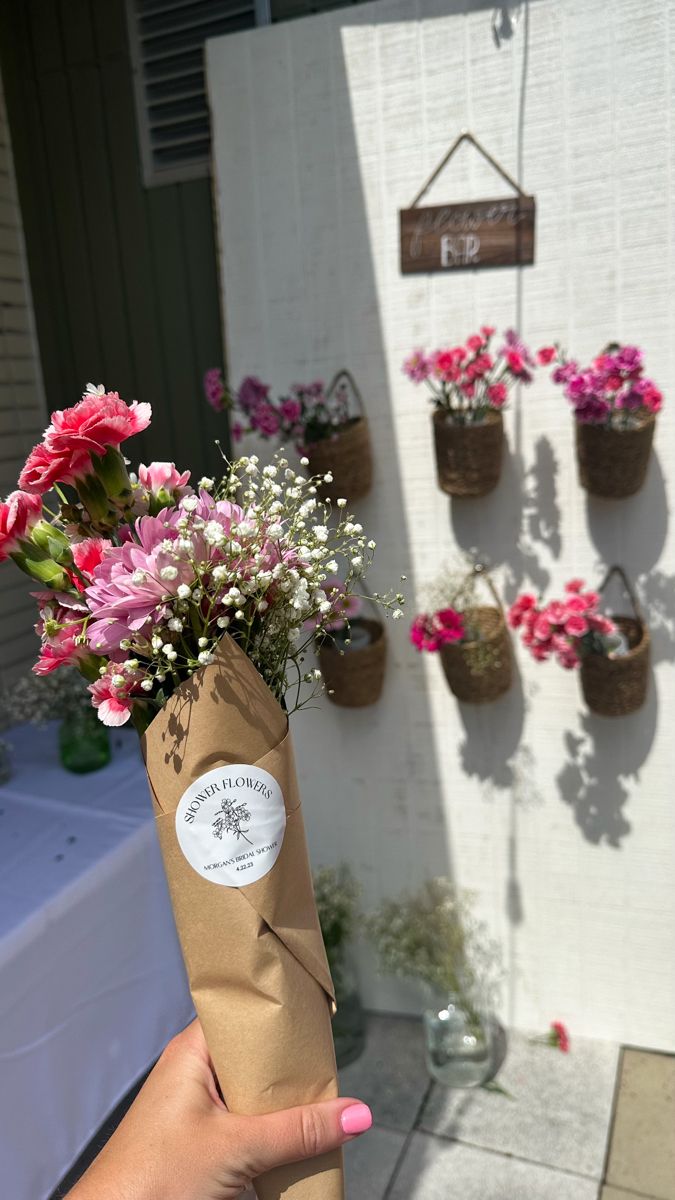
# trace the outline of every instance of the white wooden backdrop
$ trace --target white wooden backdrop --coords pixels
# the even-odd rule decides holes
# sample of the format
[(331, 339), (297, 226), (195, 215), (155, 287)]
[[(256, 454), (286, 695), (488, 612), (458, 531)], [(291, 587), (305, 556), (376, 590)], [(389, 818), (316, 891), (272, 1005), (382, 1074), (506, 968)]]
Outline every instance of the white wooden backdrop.
[[(670, 524), (675, 456), (674, 262), (675, 178), (674, 170), (675, 4), (672, 0), (537, 0), (522, 6), (514, 38), (496, 47), (491, 4), (432, 0), (378, 2), (213, 41), (207, 49), (227, 345), (233, 380), (253, 370), (278, 389), (350, 366), (364, 392), (375, 438), (376, 486), (358, 514), (379, 542), (375, 586), (382, 589), (406, 572), (410, 597), (449, 555), (475, 546), (492, 561), (507, 599), (522, 585), (555, 591), (572, 573), (597, 583), (605, 564), (618, 559), (637, 577), (654, 633), (654, 671), (645, 710), (632, 718), (610, 722), (584, 712), (575, 675), (519, 657), (521, 680), (505, 699), (482, 711), (459, 707), (446, 690), (437, 661), (415, 655), (403, 624), (390, 628), (392, 653), (385, 697), (374, 709), (349, 712), (328, 705), (295, 721), (294, 728), (314, 860), (349, 860), (363, 884), (365, 906), (445, 871), (476, 893), (478, 910), (503, 947), (503, 1013), (514, 1025), (539, 1028), (560, 1017), (576, 1032), (672, 1049), (675, 1045), (675, 743), (672, 727), (675, 692), (675, 544)], [(401, 359), (412, 346), (460, 340), (484, 321), (518, 325), (535, 346), (557, 336), (578, 356), (591, 355), (611, 338), (638, 342), (667, 397), (646, 488), (624, 503), (588, 501), (577, 485), (569, 411), (545, 376), (513, 404), (507, 417), (510, 454), (499, 489), (488, 499), (450, 504), (435, 486), (429, 419), (422, 396), (400, 373)], [(470, 128), (538, 200), (536, 265), (529, 268), (403, 278), (398, 271), (397, 218), (459, 130)], [(501, 195), (505, 185), (465, 146), (430, 194), (431, 203)], [(367, 950), (362, 955), (366, 1000), (381, 1008), (411, 1008), (411, 989), (378, 978)]]

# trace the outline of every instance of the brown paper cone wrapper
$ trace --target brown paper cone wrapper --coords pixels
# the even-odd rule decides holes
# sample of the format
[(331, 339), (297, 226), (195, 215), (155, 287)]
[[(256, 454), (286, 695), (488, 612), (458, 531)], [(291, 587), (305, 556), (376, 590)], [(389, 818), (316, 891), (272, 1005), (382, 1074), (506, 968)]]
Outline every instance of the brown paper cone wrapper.
[[(217, 648), (215, 661), (182, 684), (151, 723), (141, 740), (157, 822), (157, 829), (191, 992), (226, 1104), (236, 1114), (258, 1114), (337, 1096), (338, 1092), (331, 1022), (334, 994), (316, 910), (287, 716), (247, 657), (227, 634)], [(279, 857), (264, 878), (246, 886), (231, 888), (202, 877), (185, 858), (176, 835), (175, 811), (186, 788), (208, 770), (234, 763), (255, 765), (270, 773), (281, 787), (286, 809), (286, 825)], [(344, 1200), (342, 1153), (337, 1151), (306, 1162), (284, 1166), (255, 1179), (258, 1200)]]

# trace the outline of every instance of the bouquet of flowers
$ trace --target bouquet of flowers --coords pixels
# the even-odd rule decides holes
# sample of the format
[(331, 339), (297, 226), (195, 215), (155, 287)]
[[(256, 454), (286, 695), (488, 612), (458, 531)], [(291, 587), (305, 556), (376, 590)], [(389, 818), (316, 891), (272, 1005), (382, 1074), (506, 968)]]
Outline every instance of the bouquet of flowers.
[(246, 376), (233, 396), (228, 392), (220, 370), (216, 368), (206, 372), (204, 379), (205, 396), (216, 412), (231, 409), (237, 416), (231, 427), (233, 439), (238, 442), (246, 433), (255, 432), (264, 439), (279, 439), (283, 444), (292, 443), (300, 454), (307, 446), (332, 437), (351, 422), (348, 389), (344, 381), (329, 394), (321, 380), (306, 384), (292, 384), (287, 395), (275, 399), (270, 395), (271, 387), (255, 376)]
[[(90, 385), (80, 404), (53, 413), (42, 442), (30, 454), (15, 491), (0, 507), (0, 560), (9, 558), (39, 583), (37, 632), (41, 640), (38, 674), (74, 664), (88, 680), (92, 703), (105, 725), (136, 724), (141, 740), (167, 876), (192, 991), (225, 1100), (234, 1112), (255, 1113), (337, 1094), (330, 1016), (334, 995), (315, 908), (287, 714), (307, 702), (302, 685), (317, 686), (318, 672), (303, 670), (304, 652), (316, 629), (331, 625), (368, 565), (374, 545), (347, 514), (317, 501), (316, 481), (295, 473), (281, 456), (263, 468), (254, 455), (226, 465), (222, 481), (203, 477), (193, 489), (189, 474), (168, 463), (154, 463), (130, 476), (120, 447), (130, 436), (150, 426), (151, 408)], [(343, 1193), (340, 1156), (328, 1155), (311, 1167), (295, 1164), (256, 1180), (258, 1196), (337, 1200)], [(341, 596), (323, 589), (327, 577), (341, 567)]]
[(583, 579), (572, 579), (565, 586), (564, 599), (551, 601), (544, 605), (531, 593), (521, 593), (509, 609), (508, 620), (512, 628), (521, 630), (522, 641), (536, 661), (543, 661), (553, 657), (566, 669), (573, 669), (579, 666), (584, 656), (591, 654), (611, 655), (622, 647), (622, 638), (618, 628), (612, 620), (599, 612), (600, 596), (598, 592), (585, 590)]
[(488, 410), (501, 410), (507, 402), (509, 391), (516, 383), (530, 383), (533, 377), (532, 370), (535, 364), (531, 353), (516, 331), (509, 329), (503, 335), (503, 343), (495, 353), (490, 349), (495, 327), (481, 326), (480, 332), (470, 336), (463, 345), (426, 352), (421, 349), (414, 350), (404, 362), (403, 371), (414, 383), (427, 383), (435, 407), (457, 424), (466, 425), (484, 422)]
[(553, 382), (562, 386), (564, 394), (572, 405), (577, 422), (627, 430), (642, 423), (647, 416), (659, 413), (664, 397), (653, 381), (645, 376), (642, 351), (638, 347), (612, 343), (588, 366), (582, 367), (574, 360), (568, 359), (558, 346), (544, 347), (537, 352), (537, 358), (542, 365), (555, 364), (552, 374)]

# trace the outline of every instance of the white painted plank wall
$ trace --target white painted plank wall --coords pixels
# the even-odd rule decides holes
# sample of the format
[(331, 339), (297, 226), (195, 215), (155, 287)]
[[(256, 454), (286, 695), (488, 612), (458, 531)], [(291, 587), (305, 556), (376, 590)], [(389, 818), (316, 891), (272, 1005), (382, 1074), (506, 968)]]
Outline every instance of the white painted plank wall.
[[(556, 591), (573, 574), (598, 582), (605, 563), (620, 559), (637, 578), (654, 633), (654, 676), (642, 714), (614, 724), (585, 713), (575, 677), (551, 664), (539, 667), (518, 654), (521, 680), (508, 697), (483, 711), (460, 709), (446, 690), (437, 661), (414, 655), (402, 627), (391, 627), (391, 661), (385, 696), (378, 707), (354, 713), (330, 707), (297, 718), (294, 727), (312, 849), (317, 861), (350, 860), (363, 884), (366, 905), (448, 869), (476, 893), (479, 910), (502, 945), (505, 970), (504, 1015), (519, 1027), (543, 1027), (561, 1017), (574, 1032), (675, 1049), (675, 746), (671, 729), (675, 698), (675, 542), (671, 520), (675, 465), (674, 226), (675, 0), (533, 0), (516, 36), (497, 50), (491, 32), (492, 5), (472, 0), (381, 0), (367, 5), (214, 41), (207, 46), (228, 352), (234, 379), (252, 370), (278, 388), (349, 365), (363, 389), (375, 437), (376, 487), (358, 513), (380, 544), (375, 586), (382, 589), (406, 572), (411, 596), (457, 548), (481, 547), (509, 599), (524, 585)], [(579, 356), (591, 356), (611, 338), (639, 342), (667, 398), (645, 491), (625, 504), (589, 503), (577, 484), (570, 413), (545, 376), (512, 405), (506, 419), (511, 453), (498, 491), (484, 501), (450, 504), (436, 488), (428, 417), (422, 397), (401, 375), (401, 359), (413, 345), (457, 341), (485, 321), (519, 325), (535, 346), (556, 336)], [(536, 265), (530, 268), (402, 278), (398, 272), (398, 217), (461, 127), (469, 127), (538, 200)], [(430, 202), (499, 196), (505, 186), (465, 147), (429, 195)], [(411, 1006), (411, 991), (379, 979), (363, 953), (366, 1001), (384, 1008)]]
[[(45, 405), (34, 324), (21, 217), (16, 187), (7, 115), (0, 80), (0, 497), (14, 490), (19, 472), (30, 449), (40, 438), (46, 422)], [(37, 648), (33, 626), (35, 619), (35, 603), (29, 596), (30, 584), (11, 563), (0, 566), (0, 683), (9, 684), (14, 677), (32, 663)]]

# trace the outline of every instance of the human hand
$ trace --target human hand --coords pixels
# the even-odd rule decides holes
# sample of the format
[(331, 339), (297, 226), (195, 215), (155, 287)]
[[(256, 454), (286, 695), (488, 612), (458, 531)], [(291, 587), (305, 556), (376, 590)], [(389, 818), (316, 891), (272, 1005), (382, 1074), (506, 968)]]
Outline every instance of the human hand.
[(237, 1116), (228, 1112), (218, 1093), (210, 1058), (199, 1020), (195, 1021), (169, 1043), (128, 1112), (100, 1154), (69, 1195), (67, 1200), (231, 1200), (242, 1195), (255, 1177), (279, 1165), (313, 1157), (336, 1148), (369, 1128), (373, 1120), (369, 1108), (356, 1100), (342, 1098), (315, 1103), (261, 1116)]

